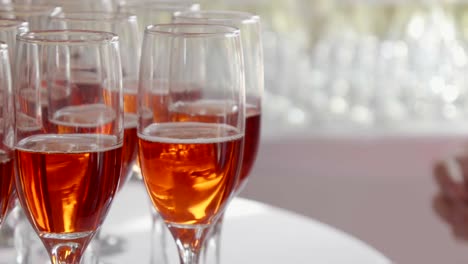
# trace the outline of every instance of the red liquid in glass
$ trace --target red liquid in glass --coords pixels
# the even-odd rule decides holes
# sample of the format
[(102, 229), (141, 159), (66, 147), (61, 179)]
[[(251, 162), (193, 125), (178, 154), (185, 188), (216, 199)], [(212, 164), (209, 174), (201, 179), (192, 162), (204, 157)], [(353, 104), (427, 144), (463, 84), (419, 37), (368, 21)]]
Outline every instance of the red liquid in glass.
[(153, 203), (164, 219), (168, 222), (176, 224), (208, 224), (211, 220), (213, 215), (217, 214), (223, 207), (233, 191), (239, 167), (241, 146), (243, 138), (235, 128), (224, 125), (189, 122), (187, 123), (167, 123), (160, 125), (152, 125), (144, 129), (143, 134), (139, 134), (139, 156), (142, 173), (148, 192)]
[(18, 147), (15, 151), (18, 166), (17, 189), (21, 203), (27, 215), (34, 223), (40, 233), (77, 233), (94, 231), (102, 222), (109, 209), (118, 184), (121, 162), (121, 147), (114, 148), (115, 138), (111, 136), (93, 135), (75, 135), (34, 135), (19, 142)]
[(9, 202), (12, 197), (14, 182), (14, 178), (13, 161), (12, 157), (8, 153), (3, 150), (0, 150), (0, 227), (3, 220), (7, 213), (9, 206)]

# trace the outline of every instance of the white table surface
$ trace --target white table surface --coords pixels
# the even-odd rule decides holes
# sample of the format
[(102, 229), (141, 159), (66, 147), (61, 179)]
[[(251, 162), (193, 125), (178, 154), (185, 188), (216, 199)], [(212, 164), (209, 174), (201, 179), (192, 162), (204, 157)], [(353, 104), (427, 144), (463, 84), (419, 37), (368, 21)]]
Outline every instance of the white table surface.
[[(250, 200), (239, 198), (235, 198), (228, 209), (223, 231), (222, 264), (255, 263), (354, 263), (367, 264), (390, 263), (390, 260), (367, 244), (341, 231), (314, 220), (292, 213), (288, 211)], [(149, 202), (142, 184), (136, 181), (131, 181), (117, 197), (101, 231), (105, 234), (110, 232), (125, 239), (126, 252), (104, 258), (104, 263), (148, 263), (150, 246), (150, 225)], [(176, 254), (174, 250), (172, 263), (176, 263), (175, 258)]]

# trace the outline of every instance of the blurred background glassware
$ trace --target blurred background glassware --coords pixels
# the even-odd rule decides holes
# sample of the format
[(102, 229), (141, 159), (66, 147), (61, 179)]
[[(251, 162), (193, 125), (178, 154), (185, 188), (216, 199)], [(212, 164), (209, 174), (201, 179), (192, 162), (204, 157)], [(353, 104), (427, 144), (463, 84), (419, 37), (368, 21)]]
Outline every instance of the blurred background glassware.
[(80, 1), (66, 0), (15, 0), (10, 3), (25, 5), (38, 5), (57, 6), (61, 7), (63, 11), (73, 12), (86, 11), (92, 11), (111, 12), (116, 10), (116, 5), (113, 0), (84, 0)]
[[(51, 17), (50, 29), (87, 30), (94, 30), (111, 32), (119, 36), (119, 48), (121, 60), (124, 90), (123, 94), (124, 98), (124, 122), (125, 128), (124, 132), (123, 159), (123, 165), (121, 177), (119, 185), (119, 190), (124, 187), (125, 183), (129, 180), (133, 173), (133, 166), (135, 162), (137, 153), (137, 138), (136, 133), (137, 117), (136, 113), (137, 101), (137, 87), (140, 47), (139, 35), (136, 16), (131, 14), (119, 12), (62, 12)], [(98, 258), (113, 254), (120, 253), (125, 250), (125, 241), (121, 238), (110, 234), (104, 237), (99, 229), (91, 245), (94, 252)], [(81, 82), (86, 82), (84, 75)]]
[(116, 11), (116, 6), (113, 0), (82, 0), (78, 1), (70, 0), (36, 0), (33, 4), (38, 4), (54, 6), (60, 6), (64, 12), (82, 12), (86, 11), (91, 12), (91, 11), (98, 12), (109, 12)]
[[(355, 132), (391, 131), (395, 132), (427, 130), (441, 122), (448, 122), (452, 125), (463, 116), (463, 97), (465, 93), (462, 75), (464, 68), (465, 52), (462, 44), (464, 32), (463, 26), (464, 1), (449, 1), (445, 2), (429, 1), (424, 2), (392, 0), (386, 1), (357, 0), (337, 1), (293, 1), (286, 3), (255, 1), (248, 3), (227, 0), (218, 6), (225, 6), (262, 13), (262, 20), (266, 22), (263, 30), (266, 85), (264, 111), (264, 134), (274, 130), (277, 135), (283, 129), (287, 133), (341, 133), (350, 129)], [(209, 0), (201, 3), (210, 8)], [(281, 12), (276, 9), (282, 7)]]
[(173, 13), (178, 11), (193, 10), (199, 10), (201, 6), (197, 3), (192, 1), (174, 0), (152, 0), (147, 1), (123, 1), (119, 2), (118, 7), (119, 12), (125, 12), (133, 14), (137, 16), (139, 27), (139, 31), (142, 37), (146, 27), (149, 25), (171, 23), (172, 19)]
[(8, 47), (9, 56), (10, 60), (10, 65), (12, 65), (14, 61), (15, 52), (16, 36), (18, 34), (28, 31), (28, 23), (24, 20), (0, 18), (0, 40), (6, 43)]
[(16, 19), (21, 20), (28, 22), (29, 30), (44, 30), (48, 28), (49, 20), (50, 16), (58, 13), (62, 10), (59, 6), (36, 4), (10, 4), (6, 5), (0, 5), (0, 18)]
[[(244, 142), (244, 152), (242, 162), (242, 168), (238, 184), (236, 187), (236, 194), (240, 193), (245, 186), (256, 158), (260, 141), (261, 127), (262, 98), (264, 87), (263, 47), (262, 42), (260, 17), (251, 13), (236, 11), (212, 10), (203, 10), (201, 11), (194, 11), (176, 12), (174, 15), (174, 22), (179, 23), (207, 23), (227, 25), (236, 27), (240, 29), (245, 71), (246, 111), (246, 122)], [(213, 230), (210, 234), (204, 250), (204, 263), (221, 263), (220, 257), (222, 216), (214, 226)]]
[[(16, 179), (18, 197), (24, 210), (48, 252), (52, 263), (80, 263), (81, 256), (89, 242), (104, 220), (118, 186), (119, 179), (123, 138), (123, 122), (122, 81), (118, 37), (110, 32), (77, 30), (71, 31), (57, 30), (25, 32), (18, 36), (15, 76), (15, 117), (13, 122), (15, 150), (18, 171)], [(94, 80), (98, 86), (84, 85), (78, 82), (83, 71), (87, 71), (90, 79), (93, 72)], [(77, 61), (72, 57), (78, 52), (92, 53), (94, 56), (79, 56), (88, 59), (87, 69), (83, 69), (82, 59)], [(64, 174), (64, 170), (75, 177), (56, 177)], [(40, 192), (33, 188), (41, 188)], [(47, 158), (39, 157), (46, 154)]]
[(235, 190), (242, 157), (242, 143), (245, 121), (245, 105), (244, 72), (242, 60), (242, 52), (238, 29), (232, 27), (209, 24), (167, 24), (150, 26), (145, 31), (139, 84), (139, 114), (148, 112), (151, 119), (145, 121), (140, 115), (138, 129), (140, 166), (146, 188), (154, 205), (169, 228), (177, 244), (181, 263), (199, 263), (199, 253), (209, 227), (224, 210)]

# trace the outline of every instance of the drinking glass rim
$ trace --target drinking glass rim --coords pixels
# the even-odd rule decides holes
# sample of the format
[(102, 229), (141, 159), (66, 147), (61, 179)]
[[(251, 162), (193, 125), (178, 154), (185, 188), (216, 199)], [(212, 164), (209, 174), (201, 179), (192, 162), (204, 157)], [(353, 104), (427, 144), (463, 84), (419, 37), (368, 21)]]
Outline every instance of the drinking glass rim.
[(151, 10), (172, 11), (177, 11), (182, 7), (191, 8), (200, 7), (200, 3), (193, 3), (185, 1), (179, 1), (161, 0), (151, 1), (145, 0), (147, 1), (143, 1), (127, 2), (123, 1), (119, 2), (118, 6), (120, 7), (137, 8), (142, 8)]
[[(126, 21), (130, 21), (137, 20), (137, 16), (128, 12), (118, 12), (96, 11), (73, 11), (71, 12), (63, 11), (56, 14), (50, 16), (50, 20), (66, 21), (89, 22), (94, 22), (92, 21), (101, 22), (111, 22)], [(79, 17), (82, 15), (103, 15), (102, 17), (98, 16), (94, 17)]]
[(0, 18), (0, 28), (15, 28), (28, 27), (28, 22), (18, 19)]
[[(166, 35), (178, 37), (194, 37), (192, 38), (201, 37), (236, 37), (240, 36), (240, 29), (236, 27), (221, 24), (205, 23), (168, 23), (166, 24), (155, 24), (147, 26), (145, 30), (145, 34), (162, 35)], [(184, 27), (202, 27), (206, 28), (207, 27), (212, 28), (225, 29), (224, 31), (202, 32), (172, 32), (168, 30), (176, 28), (181, 28)], [(162, 29), (166, 28), (166, 30)]]
[(1, 6), (0, 9), (0, 13), (10, 13), (22, 16), (29, 15), (50, 15), (62, 12), (62, 8), (60, 6), (52, 5), (36, 5), (16, 4), (8, 4), (10, 5)]
[[(233, 21), (238, 22), (244, 24), (254, 24), (260, 22), (260, 17), (257, 15), (249, 12), (230, 10), (199, 10), (195, 11), (177, 11), (174, 13), (174, 17), (179, 17), (183, 19), (191, 19), (204, 22), (217, 22), (221, 23), (224, 22)], [(190, 16), (190, 14), (197, 15), (201, 15), (200, 17), (194, 16)]]
[[(117, 42), (119, 38), (116, 34), (109, 32), (104, 31), (82, 30), (39, 30), (35, 31), (30, 31), (18, 34), (16, 38), (19, 43), (19, 41), (27, 43), (45, 45), (75, 45), (79, 46), (88, 43), (101, 44)], [(68, 39), (50, 39), (43, 36), (62, 36), (81, 35), (89, 35), (91, 38), (83, 39), (76, 39), (72, 40)]]

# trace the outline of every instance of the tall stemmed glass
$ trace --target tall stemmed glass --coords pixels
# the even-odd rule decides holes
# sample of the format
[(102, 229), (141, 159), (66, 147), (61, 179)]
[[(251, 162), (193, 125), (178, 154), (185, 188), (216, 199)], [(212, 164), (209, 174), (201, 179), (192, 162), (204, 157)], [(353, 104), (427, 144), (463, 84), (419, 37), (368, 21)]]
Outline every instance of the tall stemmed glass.
[(12, 199), (14, 186), (14, 165), (13, 145), (11, 141), (12, 134), (7, 125), (11, 116), (9, 113), (11, 113), (13, 103), (11, 99), (12, 88), (11, 83), (10, 60), (9, 62), (8, 46), (4, 42), (0, 42), (0, 229), (4, 219), (8, 212), (10, 199)]
[[(13, 125), (15, 153), (17, 168), (16, 180), (18, 197), (27, 216), (48, 252), (53, 263), (79, 263), (84, 250), (93, 236), (104, 220), (117, 189), (121, 172), (123, 136), (123, 117), (122, 82), (118, 38), (115, 34), (100, 31), (70, 30), (29, 31), (18, 36), (14, 83), (15, 117)], [(81, 82), (83, 71), (87, 73), (88, 80), (93, 79), (94, 86)]]
[[(140, 35), (137, 28), (136, 16), (127, 13), (107, 12), (63, 12), (51, 17), (50, 29), (81, 29), (106, 31), (114, 33), (119, 36), (120, 53), (123, 77), (124, 115), (124, 136), (122, 172), (120, 182), (119, 189), (120, 191), (133, 173), (133, 166), (135, 162), (137, 153), (137, 119), (136, 110), (137, 98), (136, 98), (138, 74), (140, 47)], [(96, 235), (93, 244), (98, 256), (118, 252), (122, 250), (122, 240), (112, 235), (107, 237), (101, 235), (100, 229)], [(82, 79), (87, 79), (84, 75)]]
[(146, 29), (143, 44), (138, 95), (139, 101), (139, 123), (138, 130), (140, 167), (146, 188), (154, 206), (164, 220), (175, 240), (178, 248), (181, 264), (198, 263), (200, 250), (209, 228), (223, 212), (234, 192), (238, 179), (242, 157), (245, 116), (245, 101), (244, 72), (239, 30), (230, 26), (207, 24), (165, 24), (150, 26)]
[[(120, 1), (117, 8), (119, 12), (123, 12), (135, 14), (137, 17), (139, 32), (140, 36), (143, 36), (145, 28), (149, 25), (171, 23), (172, 19), (174, 13), (179, 11), (200, 10), (200, 4), (191, 1), (175, 0), (146, 0), (140, 1)], [(150, 262), (155, 264), (168, 263), (166, 236), (167, 233), (165, 225), (157, 212), (156, 212), (151, 205), (152, 226), (151, 224), (151, 238), (150, 242), (153, 248), (158, 249), (150, 252)], [(139, 166), (134, 166), (135, 176), (136, 179), (141, 179), (141, 175)]]
[[(177, 12), (174, 16), (174, 21), (178, 23), (211, 23), (227, 25), (231, 25), (239, 28), (241, 32), (241, 39), (244, 58), (245, 71), (246, 107), (246, 118), (245, 143), (241, 174), (236, 190), (237, 194), (242, 191), (246, 184), (257, 155), (260, 137), (262, 96), (264, 88), (264, 78), (263, 55), (261, 36), (261, 24), (259, 16), (245, 12), (212, 10), (204, 11)], [(220, 248), (222, 216), (211, 232), (204, 251), (206, 263), (220, 263)]]

